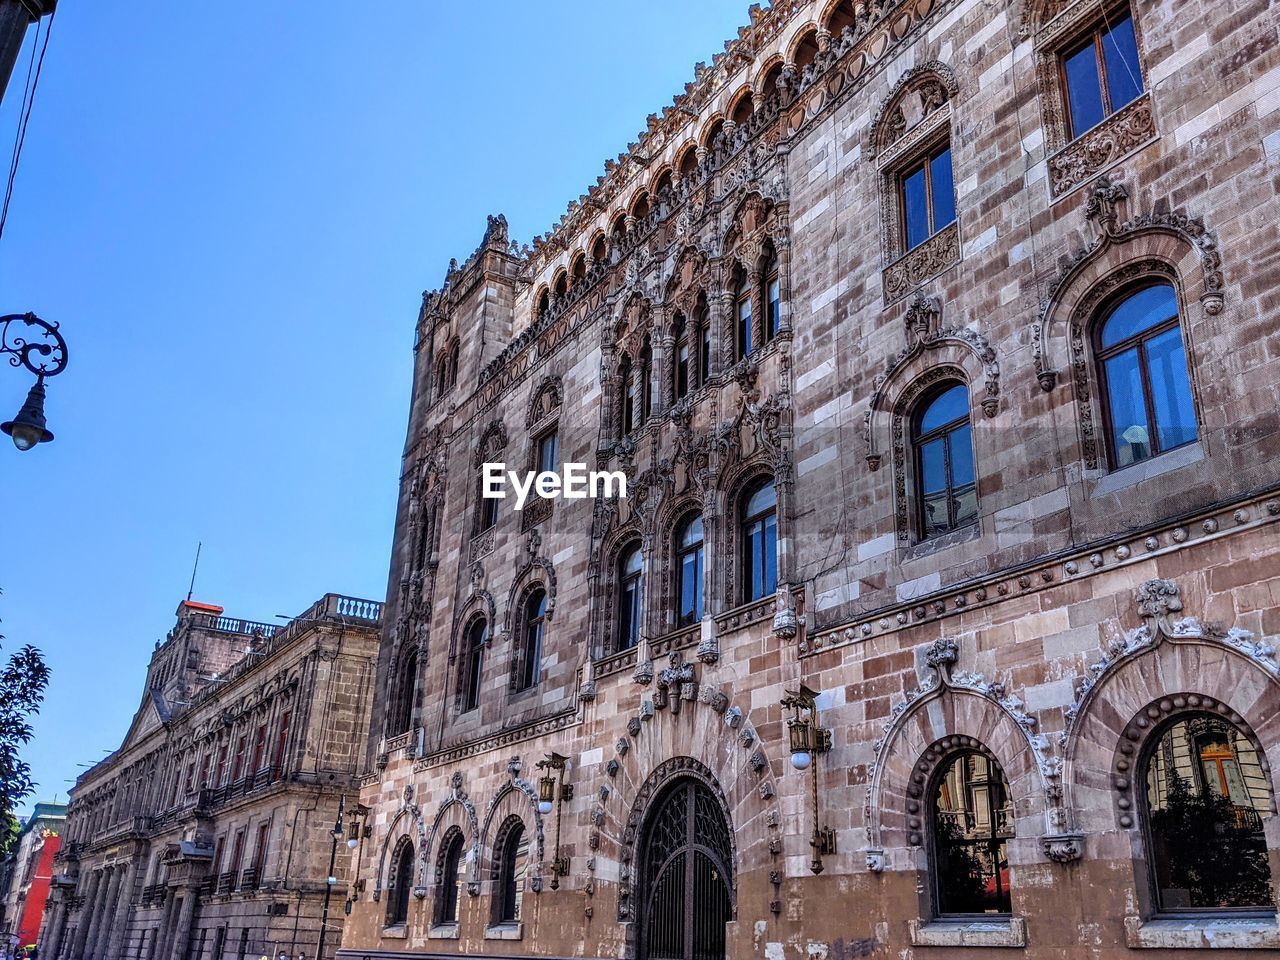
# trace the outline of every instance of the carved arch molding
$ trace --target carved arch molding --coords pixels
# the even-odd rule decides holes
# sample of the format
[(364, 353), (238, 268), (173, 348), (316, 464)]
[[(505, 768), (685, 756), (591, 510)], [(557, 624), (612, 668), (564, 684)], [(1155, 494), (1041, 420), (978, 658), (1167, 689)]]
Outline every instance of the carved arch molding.
[[(1179, 588), (1173, 581), (1156, 579), (1140, 584), (1134, 595), (1142, 625), (1117, 638), (1089, 668), (1064, 716), (1064, 729), (1053, 739), (1038, 731), (1039, 721), (1003, 684), (976, 673), (953, 670), (959, 658), (959, 643), (944, 637), (922, 651), (926, 678), (893, 708), (875, 745), (866, 794), (867, 865), (873, 872), (885, 869), (905, 849), (923, 844), (928, 810), (927, 789), (942, 761), (959, 749), (975, 749), (995, 760), (1004, 771), (1019, 812), (1015, 830), (1024, 837), (1043, 818), (1039, 838), (1046, 858), (1063, 863), (1083, 857), (1085, 836), (1113, 829), (1135, 830), (1137, 759), (1147, 737), (1169, 717), (1191, 711), (1219, 714), (1251, 738), (1266, 770), (1276, 769), (1280, 743), (1267, 754), (1280, 720), (1273, 707), (1280, 690), (1280, 669), (1273, 644), (1237, 627), (1222, 632), (1184, 616)], [(1105, 709), (1093, 709), (1104, 688), (1111, 690)], [(1158, 667), (1137, 662), (1158, 653), (1164, 658)]]

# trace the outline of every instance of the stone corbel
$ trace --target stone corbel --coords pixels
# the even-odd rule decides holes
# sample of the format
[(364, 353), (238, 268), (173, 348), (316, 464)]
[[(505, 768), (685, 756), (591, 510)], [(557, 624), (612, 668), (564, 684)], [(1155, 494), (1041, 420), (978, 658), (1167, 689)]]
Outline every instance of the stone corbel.
[(1081, 859), (1084, 852), (1084, 835), (1080, 833), (1063, 833), (1042, 836), (1042, 843), (1043, 850), (1047, 858), (1059, 864), (1066, 864)]

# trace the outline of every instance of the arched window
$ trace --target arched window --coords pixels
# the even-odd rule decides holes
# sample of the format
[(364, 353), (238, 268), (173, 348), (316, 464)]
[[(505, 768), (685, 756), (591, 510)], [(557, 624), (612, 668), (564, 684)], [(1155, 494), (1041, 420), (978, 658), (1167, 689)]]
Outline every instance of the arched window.
[(623, 435), (630, 434), (637, 426), (638, 397), (636, 392), (637, 384), (637, 378), (628, 356), (624, 355), (619, 370), (619, 376), (621, 392), (621, 425)]
[(744, 91), (738, 98), (733, 107), (730, 114), (730, 118), (736, 125), (741, 126), (749, 121), (753, 112), (753, 103), (751, 95), (749, 91)]
[(648, 421), (652, 412), (652, 351), (647, 341), (640, 350), (638, 374), (639, 382), (637, 389), (640, 400), (640, 423), (642, 424)]
[(469, 625), (465, 634), (461, 673), (461, 710), (465, 712), (476, 708), (479, 704), (484, 650), (487, 642), (488, 622), (482, 617), (477, 617)]
[(1097, 328), (1095, 348), (1101, 369), (1109, 451), (1113, 468), (1120, 468), (1196, 440), (1197, 425), (1174, 288), (1166, 283), (1159, 283), (1131, 292), (1109, 308)]
[(763, 339), (766, 343), (772, 340), (778, 334), (780, 327), (780, 287), (778, 261), (776, 255), (771, 254), (766, 264), (764, 274), (764, 287), (765, 321), (763, 327)]
[(699, 386), (705, 384), (710, 376), (712, 349), (711, 327), (709, 317), (709, 310), (704, 300), (700, 299), (695, 316), (695, 323), (699, 332), (699, 338), (698, 375), (697, 382)]
[(598, 264), (602, 264), (606, 262), (608, 257), (606, 241), (604, 236), (599, 236), (595, 241), (592, 247), (591, 256), (594, 261)]
[(547, 594), (539, 587), (529, 594), (523, 609), (522, 641), (517, 687), (518, 691), (536, 686), (540, 676), (546, 612)]
[(838, 39), (846, 26), (853, 27), (857, 24), (854, 0), (843, 0), (836, 7), (831, 10), (826, 22), (826, 28), (833, 37)]
[(413, 883), (414, 859), (414, 845), (407, 837), (402, 839), (394, 855), (388, 881), (386, 925), (391, 926), (407, 923), (411, 891)]
[(617, 622), (617, 648), (621, 650), (633, 647), (639, 642), (642, 616), (642, 559), (639, 543), (629, 547), (621, 556), (618, 567)]
[(715, 148), (717, 138), (721, 136), (723, 132), (724, 122), (722, 119), (717, 119), (708, 127), (704, 135), (703, 144), (709, 151)]
[(761, 84), (761, 94), (766, 98), (777, 95), (777, 84), (782, 75), (784, 64), (780, 61), (772, 66), (766, 74)]
[(690, 392), (693, 372), (692, 363), (695, 345), (691, 343), (689, 327), (683, 316), (677, 316), (675, 326), (675, 345), (673, 357), (673, 399), (678, 400), (684, 397)]
[(499, 498), (484, 496), (483, 474), (476, 490), (478, 501), (476, 517), (476, 534), (482, 533), (493, 527), (497, 522)]
[(462, 832), (454, 826), (446, 835), (442, 843), (436, 870), (437, 886), (435, 897), (435, 925), (444, 925), (457, 923), (464, 875), (463, 866), (465, 854), (465, 842)]
[(1144, 825), (1147, 832), (1148, 861), (1158, 911), (1233, 910), (1273, 911), (1269, 862), (1262, 820), (1272, 812), (1267, 769), (1249, 737), (1222, 716), (1199, 713), (1178, 717), (1153, 738), (1142, 767)]
[(558, 301), (568, 293), (568, 277), (566, 273), (562, 272), (556, 277), (554, 284), (554, 294)]
[(410, 650), (405, 657), (398, 675), (392, 703), (393, 710), (388, 727), (388, 734), (393, 736), (408, 731), (412, 726), (417, 674), (417, 648)]
[(697, 171), (697, 155), (696, 148), (691, 144), (685, 148), (678, 161), (678, 168), (681, 175), (685, 177), (691, 176)]
[(525, 876), (528, 864), (529, 838), (521, 821), (513, 819), (499, 838), (496, 854), (494, 917), (496, 923), (514, 924), (520, 921)]
[(647, 192), (642, 191), (636, 198), (632, 207), (632, 215), (637, 221), (642, 221), (650, 214), (650, 207), (649, 198)]
[(816, 29), (812, 29), (807, 32), (794, 49), (792, 57), (797, 73), (802, 73), (804, 68), (815, 61), (819, 49)]
[(677, 528), (675, 540), (676, 610), (678, 626), (685, 626), (701, 621), (703, 612), (704, 527), (701, 514), (694, 514), (685, 518)]
[(587, 265), (585, 256), (581, 252), (577, 253), (572, 261), (570, 271), (572, 279), (574, 285), (585, 277)]
[(541, 320), (546, 314), (550, 305), (550, 296), (548, 291), (544, 289), (541, 294), (538, 301), (535, 320)]
[(933, 785), (931, 796), (932, 860), (936, 914), (940, 915), (1011, 914), (1007, 842), (1013, 835), (1013, 813), (1007, 783), (999, 766), (983, 753), (966, 750), (955, 755)]
[(948, 141), (934, 147), (898, 175), (898, 196), (901, 213), (901, 251), (912, 250), (957, 219), (950, 145)]
[(777, 565), (776, 552), (777, 527), (776, 510), (776, 494), (772, 479), (768, 477), (758, 481), (748, 488), (742, 500), (741, 523), (743, 602), (750, 602), (773, 594), (776, 590)]
[(977, 516), (977, 496), (967, 386), (961, 383), (950, 382), (926, 396), (913, 418), (912, 435), (916, 468), (918, 519), (922, 538), (932, 537), (974, 522)]
[(736, 339), (737, 359), (742, 359), (752, 351), (752, 296), (753, 292), (748, 274), (744, 269), (741, 273), (736, 291), (735, 307), (736, 327)]

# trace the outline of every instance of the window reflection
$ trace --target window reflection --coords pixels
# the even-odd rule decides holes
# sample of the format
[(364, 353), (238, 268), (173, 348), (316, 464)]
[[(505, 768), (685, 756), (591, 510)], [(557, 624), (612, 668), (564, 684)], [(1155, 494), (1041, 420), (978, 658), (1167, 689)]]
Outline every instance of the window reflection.
[(1273, 909), (1270, 890), (1270, 871), (1262, 820), (1272, 812), (1267, 774), (1251, 741), (1235, 726), (1218, 716), (1199, 714), (1178, 721), (1167, 728), (1147, 756), (1145, 783), (1151, 868), (1159, 908), (1166, 911), (1220, 909)]
[(1013, 836), (1013, 817), (1007, 784), (999, 767), (983, 754), (968, 750), (957, 755), (950, 761), (935, 787), (932, 803), (934, 866), (938, 913), (942, 915), (961, 914), (1007, 914), (1011, 912), (1007, 849), (1007, 840)]

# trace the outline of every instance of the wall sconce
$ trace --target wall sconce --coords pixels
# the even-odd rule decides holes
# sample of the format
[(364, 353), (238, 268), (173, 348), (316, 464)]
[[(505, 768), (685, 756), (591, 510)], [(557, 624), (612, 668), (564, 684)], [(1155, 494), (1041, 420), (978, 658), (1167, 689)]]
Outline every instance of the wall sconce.
[(357, 804), (349, 814), (348, 823), (348, 834), (347, 845), (349, 849), (354, 850), (360, 845), (360, 841), (369, 833), (364, 821), (369, 811), (367, 807)]
[(798, 692), (786, 691), (780, 705), (791, 713), (787, 721), (792, 766), (801, 772), (807, 769), (812, 771), (812, 803), (813, 831), (810, 842), (814, 855), (809, 868), (817, 875), (823, 871), (822, 856), (836, 853), (835, 833), (833, 829), (820, 826), (820, 814), (817, 766), (814, 762), (815, 757), (829, 751), (832, 746), (832, 731), (817, 725), (816, 693), (801, 682)]
[(555, 854), (552, 863), (552, 872), (551, 889), (555, 890), (559, 888), (559, 877), (567, 875), (569, 870), (569, 858), (560, 854), (560, 843), (562, 804), (573, 799), (573, 784), (565, 784), (564, 778), (568, 758), (553, 751), (543, 760), (537, 762), (536, 767), (544, 772), (538, 782), (538, 811), (544, 816), (550, 814), (554, 807), (556, 814)]

